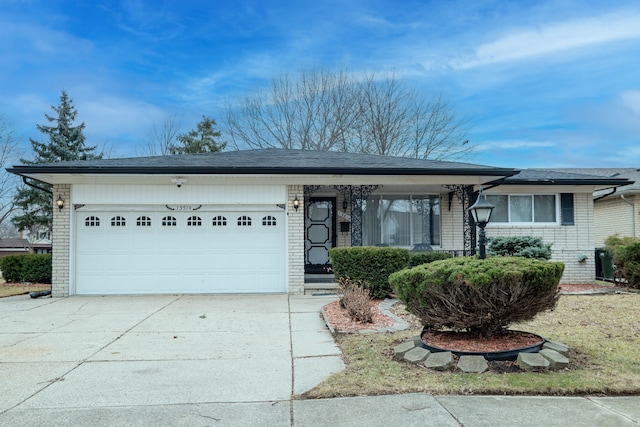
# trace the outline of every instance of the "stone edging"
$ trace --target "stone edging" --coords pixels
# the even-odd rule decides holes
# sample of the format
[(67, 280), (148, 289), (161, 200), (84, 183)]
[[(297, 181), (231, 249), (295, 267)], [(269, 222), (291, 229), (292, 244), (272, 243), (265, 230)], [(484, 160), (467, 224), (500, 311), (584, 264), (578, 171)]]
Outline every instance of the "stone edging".
[(408, 329), (409, 323), (397, 316), (390, 311), (391, 306), (398, 302), (398, 299), (393, 299), (387, 298), (382, 302), (380, 303), (379, 308), (380, 312), (386, 316), (394, 320), (394, 324), (391, 326), (383, 328), (364, 330), (350, 331), (346, 331), (334, 328), (329, 321), (326, 313), (324, 307), (322, 307), (321, 313), (325, 323), (332, 334), (339, 333), (357, 333), (361, 334), (385, 332), (394, 332)]
[[(463, 355), (456, 361), (451, 351), (431, 352), (422, 346), (420, 337), (414, 337), (409, 340), (397, 345), (394, 349), (394, 359), (419, 365), (436, 370), (453, 370), (457, 369), (469, 373), (482, 373), (489, 369), (488, 363), (482, 355)], [(551, 340), (546, 339), (539, 353), (519, 353), (517, 359), (518, 367), (525, 371), (535, 371), (553, 369), (563, 369), (568, 367), (569, 361), (568, 357), (569, 347), (562, 343)]]

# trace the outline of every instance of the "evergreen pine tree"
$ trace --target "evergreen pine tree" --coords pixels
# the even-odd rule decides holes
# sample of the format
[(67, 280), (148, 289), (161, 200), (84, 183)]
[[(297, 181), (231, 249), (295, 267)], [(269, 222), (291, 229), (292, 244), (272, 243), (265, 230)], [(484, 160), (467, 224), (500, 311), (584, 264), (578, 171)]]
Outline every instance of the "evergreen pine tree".
[[(84, 122), (74, 127), (74, 122), (77, 116), (77, 111), (66, 91), (62, 89), (59, 106), (50, 106), (57, 115), (49, 115), (45, 113), (45, 119), (53, 125), (36, 125), (37, 129), (48, 137), (48, 142), (42, 142), (29, 138), (34, 154), (33, 160), (20, 159), (23, 164), (37, 164), (67, 161), (98, 159), (102, 158), (102, 153), (96, 153), (96, 146), (89, 147), (85, 146), (85, 137), (83, 133), (85, 126)], [(12, 218), (12, 222), (20, 231), (27, 230), (33, 233), (40, 229), (45, 228), (51, 229), (53, 215), (52, 208), (52, 185), (35, 180), (27, 179), (28, 182), (41, 188), (25, 186), (16, 193), (14, 201), (21, 213)]]
[(181, 134), (176, 138), (182, 145), (173, 145), (169, 147), (170, 154), (195, 154), (222, 151), (226, 146), (226, 142), (220, 142), (216, 139), (221, 137), (221, 132), (215, 130), (216, 122), (215, 120), (204, 115), (202, 121), (197, 124), (197, 129), (191, 131), (186, 134)]

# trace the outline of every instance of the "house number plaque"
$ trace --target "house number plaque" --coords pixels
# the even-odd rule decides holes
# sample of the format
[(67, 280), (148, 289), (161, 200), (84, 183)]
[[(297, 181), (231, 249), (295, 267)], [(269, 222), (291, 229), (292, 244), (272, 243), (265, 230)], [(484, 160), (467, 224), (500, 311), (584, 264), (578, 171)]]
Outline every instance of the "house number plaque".
[(170, 205), (165, 205), (169, 210), (174, 211), (195, 211), (199, 210), (202, 206), (203, 205), (196, 205), (198, 206), (190, 205), (175, 205), (174, 207), (168, 206)]

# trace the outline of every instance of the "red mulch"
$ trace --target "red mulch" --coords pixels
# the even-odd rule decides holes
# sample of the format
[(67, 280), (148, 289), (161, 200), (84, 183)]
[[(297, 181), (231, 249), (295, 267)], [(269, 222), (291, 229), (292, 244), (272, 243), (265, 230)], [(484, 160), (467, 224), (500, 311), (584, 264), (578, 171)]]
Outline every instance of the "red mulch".
[(394, 323), (394, 320), (380, 312), (379, 307), (382, 300), (371, 300), (370, 302), (373, 315), (373, 323), (362, 323), (351, 320), (345, 309), (341, 307), (339, 301), (335, 301), (323, 307), (325, 313), (328, 321), (334, 330), (338, 331), (353, 332), (363, 330), (375, 330), (379, 328), (391, 327)]
[(528, 332), (512, 331), (508, 331), (488, 337), (478, 337), (469, 333), (445, 331), (427, 331), (422, 336), (422, 340), (428, 345), (442, 349), (465, 352), (490, 352), (514, 350), (534, 345), (541, 342), (541, 338)]
[(600, 284), (560, 284), (560, 291), (565, 293), (580, 292), (599, 289), (611, 289), (616, 288), (615, 285), (611, 284), (602, 285)]

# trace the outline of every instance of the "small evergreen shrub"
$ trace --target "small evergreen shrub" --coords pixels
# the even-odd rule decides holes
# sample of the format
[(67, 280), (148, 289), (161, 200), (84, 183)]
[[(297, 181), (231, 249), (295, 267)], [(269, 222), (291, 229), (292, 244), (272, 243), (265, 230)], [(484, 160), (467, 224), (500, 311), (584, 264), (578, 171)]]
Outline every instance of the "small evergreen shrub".
[(49, 254), (26, 254), (22, 255), (15, 255), (4, 257), (0, 259), (0, 267), (3, 276), (6, 281), (12, 283), (23, 283), (27, 282), (34, 283), (45, 283), (50, 284), (52, 277), (52, 256)]
[(338, 279), (340, 291), (340, 303), (342, 307), (346, 309), (347, 313), (352, 320), (364, 323), (369, 323), (373, 322), (373, 314), (370, 303), (370, 292), (364, 285), (364, 281), (354, 281), (347, 277)]
[(622, 246), (617, 249), (615, 259), (619, 262), (615, 263), (621, 265), (623, 278), (628, 282), (628, 287), (640, 288), (640, 242)]
[(385, 298), (392, 292), (388, 280), (390, 274), (399, 271), (408, 265), (409, 257), (409, 251), (401, 248), (385, 247), (371, 247), (363, 246), (361, 247), (333, 248), (329, 250), (329, 254), (334, 274), (337, 280), (348, 278), (355, 281), (361, 281), (370, 292), (371, 298)]
[(447, 259), (452, 257), (451, 253), (441, 252), (437, 252), (432, 251), (428, 252), (409, 252), (409, 261), (408, 266), (412, 267), (433, 262), (439, 260)]
[(487, 253), (492, 256), (512, 256), (528, 258), (549, 260), (552, 256), (551, 244), (545, 244), (541, 238), (529, 236), (511, 236), (507, 237), (496, 237), (488, 239), (488, 244)]
[(529, 320), (542, 311), (553, 309), (558, 301), (558, 285), (564, 270), (564, 264), (560, 263), (516, 257), (494, 257), (483, 260), (467, 257), (461, 257), (438, 261), (404, 270), (391, 275), (389, 280), (399, 299), (405, 303), (408, 311), (420, 318), (428, 328), (435, 329), (450, 328), (457, 331), (464, 331), (484, 336), (489, 336), (503, 330), (511, 323)]

